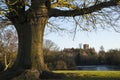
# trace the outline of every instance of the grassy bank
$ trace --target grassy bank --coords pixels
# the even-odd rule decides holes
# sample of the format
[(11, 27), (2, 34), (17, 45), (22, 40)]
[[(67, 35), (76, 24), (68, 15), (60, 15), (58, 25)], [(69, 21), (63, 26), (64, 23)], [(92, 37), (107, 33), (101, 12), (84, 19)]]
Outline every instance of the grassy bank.
[(52, 72), (58, 73), (62, 73), (66, 75), (68, 77), (64, 80), (120, 80), (120, 71), (86, 71), (72, 70), (56, 70), (58, 71), (54, 71)]

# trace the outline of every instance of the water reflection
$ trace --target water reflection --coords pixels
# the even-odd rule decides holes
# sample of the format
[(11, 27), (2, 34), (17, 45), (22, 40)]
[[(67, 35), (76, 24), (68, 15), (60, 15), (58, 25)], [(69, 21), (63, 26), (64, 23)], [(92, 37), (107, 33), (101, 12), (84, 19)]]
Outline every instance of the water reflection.
[(77, 66), (76, 69), (79, 70), (119, 70), (120, 72), (120, 66), (112, 66), (100, 65), (95, 65), (93, 66)]

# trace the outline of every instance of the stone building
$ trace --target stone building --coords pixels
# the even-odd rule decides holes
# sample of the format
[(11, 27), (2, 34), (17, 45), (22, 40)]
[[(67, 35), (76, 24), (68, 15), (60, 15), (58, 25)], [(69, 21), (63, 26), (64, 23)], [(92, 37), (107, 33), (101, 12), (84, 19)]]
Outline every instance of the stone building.
[(83, 47), (83, 49), (89, 49), (89, 44), (84, 44)]

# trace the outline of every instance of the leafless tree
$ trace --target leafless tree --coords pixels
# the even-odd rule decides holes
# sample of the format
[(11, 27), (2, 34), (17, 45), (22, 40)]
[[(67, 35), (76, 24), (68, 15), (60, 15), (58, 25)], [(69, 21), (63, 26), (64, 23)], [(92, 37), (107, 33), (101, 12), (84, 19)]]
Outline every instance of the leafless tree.
[(5, 70), (10, 67), (13, 63), (15, 59), (17, 52), (17, 44), (18, 46), (17, 41), (17, 36), (14, 28), (12, 26), (10, 29), (8, 28), (9, 29), (5, 28), (1, 29), (0, 32), (0, 52), (2, 60), (5, 66), (5, 69), (3, 70)]

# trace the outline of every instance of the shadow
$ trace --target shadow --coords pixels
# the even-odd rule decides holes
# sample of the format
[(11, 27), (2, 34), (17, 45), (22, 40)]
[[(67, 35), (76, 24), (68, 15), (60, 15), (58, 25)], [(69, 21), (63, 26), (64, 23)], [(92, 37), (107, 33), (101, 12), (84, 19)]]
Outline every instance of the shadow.
[(40, 80), (42, 79), (43, 80), (64, 80), (68, 77), (64, 74), (60, 73), (55, 73), (47, 71), (43, 71), (41, 75), (40, 76)]
[(120, 80), (120, 77), (100, 77), (93, 75), (90, 76), (86, 75), (78, 76), (73, 74), (69, 74), (69, 76), (68, 76), (64, 79), (62, 80)]
[(18, 69), (19, 70), (8, 69), (8, 70), (0, 72), (0, 80), (22, 80), (20, 79), (25, 80), (65, 80), (67, 78), (65, 74), (59, 73), (55, 73), (48, 71), (43, 71), (42, 74), (41, 73), (39, 77), (36, 77), (36, 72), (30, 73), (33, 71), (25, 70), (20, 69), (22, 70)]
[(20, 74), (24, 72), (24, 70), (22, 69), (17, 69), (19, 70), (15, 69), (8, 69), (8, 70), (0, 72), (0, 80), (10, 80), (15, 77), (20, 75)]

